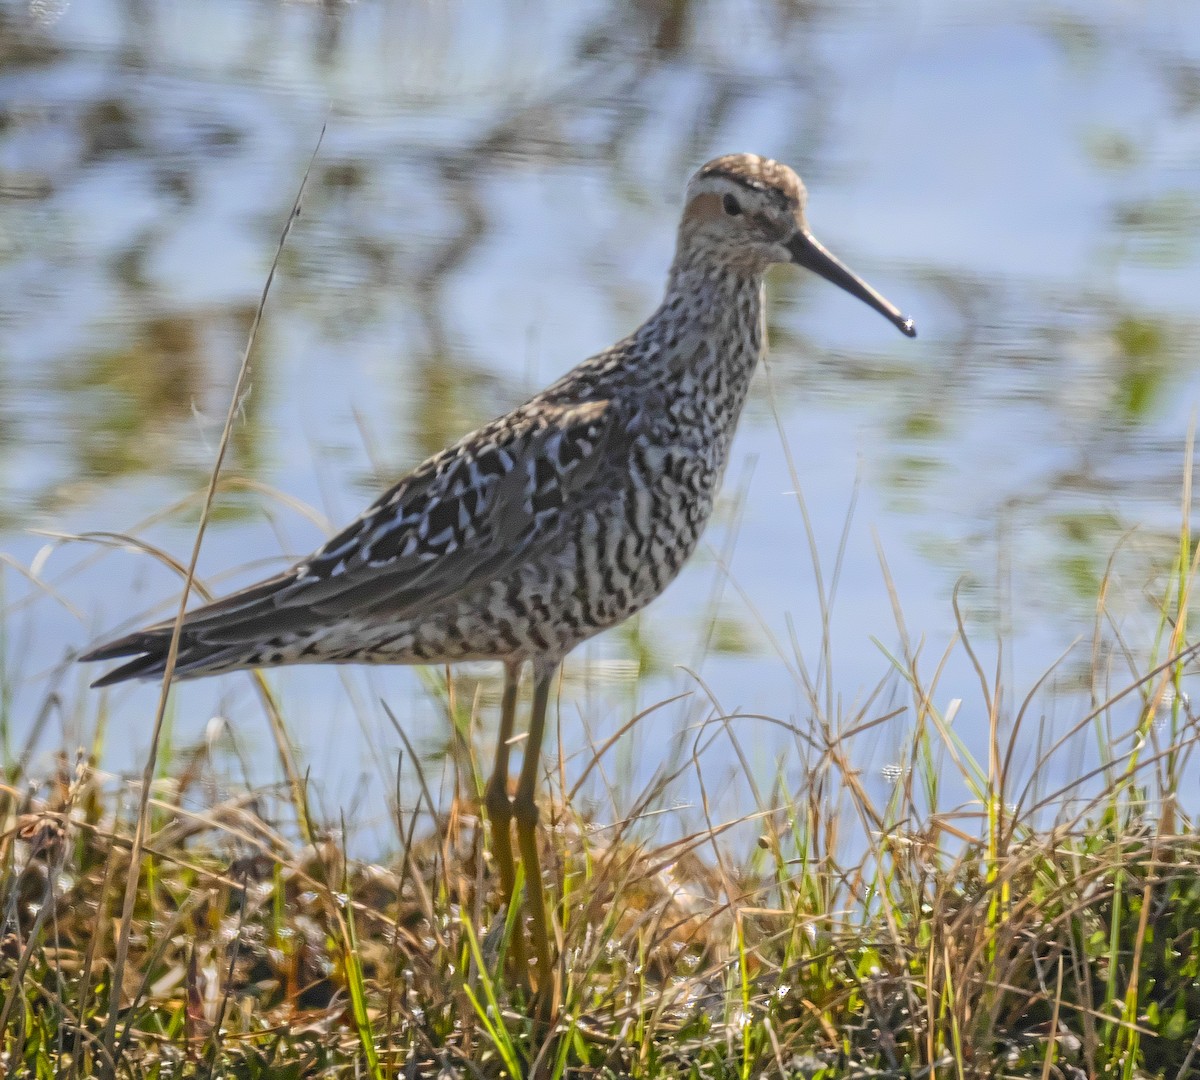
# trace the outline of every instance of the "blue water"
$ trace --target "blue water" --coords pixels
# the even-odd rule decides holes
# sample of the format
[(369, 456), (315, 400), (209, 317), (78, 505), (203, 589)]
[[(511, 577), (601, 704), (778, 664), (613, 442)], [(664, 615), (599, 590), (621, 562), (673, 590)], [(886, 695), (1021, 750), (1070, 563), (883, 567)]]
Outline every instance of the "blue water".
[[(1006, 723), (1033, 682), (1077, 637), (1085, 638), (1038, 698), (1030, 717), (1056, 735), (1085, 712), (1099, 582), (1116, 550), (1098, 680), (1113, 690), (1131, 679), (1123, 646), (1143, 665), (1155, 644), (1158, 600), (1178, 542), (1187, 433), (1200, 398), (1193, 342), (1200, 281), (1200, 15), (1193, 4), (1037, 3), (500, 5), (485, 19), (464, 5), (0, 3), (0, 475), (8, 753), (18, 753), (50, 693), (61, 698), (32, 760), (90, 741), (105, 710), (104, 766), (118, 773), (141, 770), (157, 690), (123, 686), (100, 698), (68, 656), (99, 636), (171, 610), (177, 579), (145, 554), (54, 537), (107, 530), (136, 534), (185, 561), (195, 517), (179, 503), (203, 489), (247, 330), (280, 230), (323, 125), (327, 130), (270, 298), (227, 474), (254, 482), (224, 496), (200, 557), (200, 575), (219, 593), (302, 556), (403, 470), (633, 328), (655, 306), (670, 257), (681, 191), (692, 169), (717, 152), (749, 149), (791, 162), (808, 181), (813, 231), (918, 322), (915, 343), (824, 282), (784, 268), (771, 277), (772, 356), (747, 409), (708, 546), (636, 626), (600, 638), (572, 656), (559, 705), (568, 785), (587, 754), (639, 709), (684, 690), (692, 696), (651, 716), (606, 759), (617, 795), (589, 786), (598, 817), (611, 820), (713, 710), (770, 716), (806, 733), (829, 703), (845, 725), (910, 706), (854, 743), (855, 763), (879, 798), (915, 715), (888, 656), (903, 653), (888, 578), (926, 680), (955, 636), (954, 588), (989, 677), (999, 671)], [(400, 743), (377, 702), (385, 697), (445, 786), (446, 713), (414, 670), (295, 670), (269, 676), (330, 821), (350, 806), (367, 826), (382, 817)], [(256, 780), (278, 775), (266, 726), (246, 677), (183, 685), (171, 713), (175, 746), (194, 744), (216, 715), (228, 719)], [(955, 645), (933, 695), (973, 752), (985, 753), (987, 708), (968, 655)], [(801, 786), (803, 741), (760, 719), (733, 721), (764, 791), (778, 773)], [(700, 762), (718, 816), (746, 812), (755, 801), (723, 736)], [(459, 695), (482, 690), (476, 741), (486, 756), (498, 685), (485, 666), (465, 672)], [(818, 582), (797, 497), (811, 516), (825, 589), (840, 566), (824, 669)], [(1050, 788), (1088, 756), (1092, 734), (1045, 767)], [(670, 795), (695, 818), (701, 786), (685, 772)], [(803, 687), (802, 667), (822, 680), (817, 710)], [(1024, 734), (1019, 757), (1031, 769), (1037, 740)]]

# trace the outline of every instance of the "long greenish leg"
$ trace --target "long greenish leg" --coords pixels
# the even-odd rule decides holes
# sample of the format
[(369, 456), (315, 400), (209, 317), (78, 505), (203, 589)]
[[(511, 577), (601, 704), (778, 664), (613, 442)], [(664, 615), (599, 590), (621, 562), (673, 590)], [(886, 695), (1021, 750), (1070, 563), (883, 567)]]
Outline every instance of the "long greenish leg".
[(539, 996), (545, 1008), (549, 1008), (553, 992), (553, 976), (545, 898), (537, 844), (538, 809), (535, 799), (535, 789), (540, 763), (540, 750), (544, 734), (547, 708), (552, 684), (560, 662), (535, 661), (533, 698), (529, 729), (518, 786), (512, 809), (516, 823), (519, 848), (525, 872), (526, 905), (531, 919), (531, 931), (537, 962)]
[(506, 662), (504, 666), (504, 684), (502, 694), (500, 723), (493, 770), (485, 789), (484, 802), (491, 828), (492, 854), (498, 869), (503, 903), (507, 906), (512, 902), (515, 883), (515, 873), (511, 826), (513, 818), (513, 806), (508, 794), (510, 745), (513, 733), (521, 667), (521, 662)]

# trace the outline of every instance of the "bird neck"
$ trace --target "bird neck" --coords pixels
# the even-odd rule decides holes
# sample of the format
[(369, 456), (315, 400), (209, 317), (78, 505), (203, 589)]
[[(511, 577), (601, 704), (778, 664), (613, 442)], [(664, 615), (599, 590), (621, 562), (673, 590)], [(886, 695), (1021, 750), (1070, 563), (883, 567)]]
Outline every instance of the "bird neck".
[(759, 293), (767, 267), (752, 259), (738, 260), (714, 257), (713, 250), (706, 245), (690, 243), (681, 238), (668, 274), (665, 297), (669, 299), (674, 295), (699, 297), (703, 295), (716, 300), (729, 299), (746, 292)]
[(760, 269), (735, 267), (692, 256), (685, 249), (680, 251), (671, 267), (662, 304), (637, 334), (666, 367), (677, 373), (691, 363), (702, 369), (710, 365), (721, 367), (723, 376), (735, 383), (747, 382), (765, 348), (763, 273)]

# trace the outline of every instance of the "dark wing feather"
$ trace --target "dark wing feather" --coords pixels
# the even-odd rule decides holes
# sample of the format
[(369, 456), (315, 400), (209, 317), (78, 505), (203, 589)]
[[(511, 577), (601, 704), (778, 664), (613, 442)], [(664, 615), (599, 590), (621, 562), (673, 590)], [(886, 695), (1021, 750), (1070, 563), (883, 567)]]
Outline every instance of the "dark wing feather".
[[(311, 557), (285, 573), (192, 611), (185, 616), (179, 661), (179, 674), (201, 674), (218, 660), (226, 667), (239, 651), (276, 636), (331, 624), (350, 614), (401, 620), (506, 574), (560, 537), (565, 511), (612, 466), (624, 466), (633, 436), (630, 421), (608, 400), (567, 405), (535, 402), (475, 433), (410, 473)], [(148, 653), (102, 678), (99, 684), (160, 672), (174, 622), (164, 622), (95, 648), (80, 659), (99, 660)]]

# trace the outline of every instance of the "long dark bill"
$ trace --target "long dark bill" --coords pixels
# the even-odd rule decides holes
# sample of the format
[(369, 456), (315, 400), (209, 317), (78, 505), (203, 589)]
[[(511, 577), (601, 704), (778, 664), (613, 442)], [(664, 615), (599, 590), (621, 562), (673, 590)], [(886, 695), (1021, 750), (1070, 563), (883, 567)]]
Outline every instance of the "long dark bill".
[(787, 246), (792, 255), (793, 262), (814, 272), (863, 301), (883, 315), (911, 339), (917, 335), (912, 318), (907, 317), (836, 258), (807, 231), (798, 231)]

